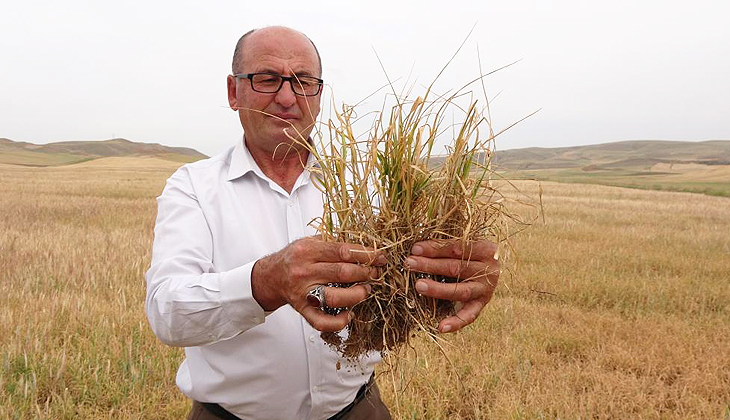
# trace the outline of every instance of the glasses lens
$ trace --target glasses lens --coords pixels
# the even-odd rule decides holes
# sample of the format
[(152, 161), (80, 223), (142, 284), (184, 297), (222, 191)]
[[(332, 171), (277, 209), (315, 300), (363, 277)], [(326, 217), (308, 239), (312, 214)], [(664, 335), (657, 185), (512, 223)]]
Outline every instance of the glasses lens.
[(259, 92), (266, 93), (271, 93), (276, 92), (279, 88), (282, 82), (282, 80), (280, 76), (268, 74), (254, 74), (251, 79), (252, 83), (253, 89)]
[(316, 78), (304, 76), (300, 76), (300, 77), (292, 79), (291, 83), (294, 93), (301, 95), (311, 96), (316, 95), (319, 91), (321, 84), (321, 82)]

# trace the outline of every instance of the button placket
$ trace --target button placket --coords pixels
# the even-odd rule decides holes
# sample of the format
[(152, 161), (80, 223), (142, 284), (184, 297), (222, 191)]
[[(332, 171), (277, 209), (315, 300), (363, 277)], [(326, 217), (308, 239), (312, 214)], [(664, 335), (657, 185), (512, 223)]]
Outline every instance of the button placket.
[(313, 328), (302, 317), (301, 322), (308, 341), (307, 345), (308, 349), (307, 354), (309, 367), (310, 387), (312, 410), (310, 414), (311, 418), (320, 418), (324, 396), (322, 394), (322, 374), (322, 345), (324, 344), (321, 340), (317, 340), (318, 331)]
[(295, 190), (288, 198), (286, 211), (287, 215), (287, 224), (289, 237), (290, 241), (296, 240), (305, 236), (304, 231), (304, 227), (302, 226), (301, 215), (301, 210), (298, 201), (298, 196)]

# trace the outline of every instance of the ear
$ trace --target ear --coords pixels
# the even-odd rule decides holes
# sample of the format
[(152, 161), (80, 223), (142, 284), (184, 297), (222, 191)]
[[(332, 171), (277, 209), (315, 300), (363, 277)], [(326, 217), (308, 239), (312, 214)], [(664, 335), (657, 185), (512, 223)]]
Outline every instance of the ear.
[(237, 79), (231, 75), (227, 75), (227, 92), (229, 105), (232, 110), (237, 111), (239, 106), (237, 94), (236, 83)]

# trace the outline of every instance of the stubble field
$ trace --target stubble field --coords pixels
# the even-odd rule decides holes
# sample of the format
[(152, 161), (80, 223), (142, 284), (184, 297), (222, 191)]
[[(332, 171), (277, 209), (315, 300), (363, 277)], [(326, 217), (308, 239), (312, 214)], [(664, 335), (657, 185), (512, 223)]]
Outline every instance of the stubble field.
[[(380, 368), (379, 385), (396, 419), (730, 419), (730, 199), (696, 194), (633, 190), (592, 185), (543, 183), (545, 219), (514, 239), (518, 263), (514, 277), (506, 274), (495, 298), (475, 324), (450, 338), (443, 355), (432, 343), (417, 340), (414, 350), (403, 353), (398, 369)], [(57, 168), (27, 168), (0, 164), (0, 419), (183, 419), (190, 404), (173, 385), (182, 350), (162, 346), (150, 332), (143, 311), (145, 285), (143, 276), (149, 263), (156, 197), (177, 164), (156, 160), (119, 158)], [(534, 197), (538, 186), (527, 182), (519, 187)], [(528, 207), (515, 210), (535, 214)]]

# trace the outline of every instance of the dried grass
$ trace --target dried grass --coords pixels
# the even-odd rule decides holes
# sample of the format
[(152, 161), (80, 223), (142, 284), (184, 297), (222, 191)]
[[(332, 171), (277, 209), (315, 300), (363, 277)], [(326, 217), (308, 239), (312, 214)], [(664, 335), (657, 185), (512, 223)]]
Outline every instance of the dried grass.
[[(519, 253), (521, 282), (508, 279), (510, 291), (502, 283), (478, 320), (460, 333), (449, 335), (450, 346), (444, 346), (447, 357), (422, 334), (410, 343), (415, 349), (401, 352), (395, 379), (386, 374), (375, 378), (394, 419), (513, 419), (562, 418), (607, 419), (720, 419), (730, 414), (730, 348), (726, 342), (730, 332), (730, 258), (730, 208), (727, 197), (548, 182), (543, 184), (547, 223), (538, 223), (511, 241)], [(182, 350), (165, 346), (151, 333), (144, 314), (144, 270), (148, 267), (157, 196), (172, 171), (155, 167), (140, 171), (137, 164), (131, 170), (32, 168), (0, 165), (0, 284), (3, 288), (0, 309), (0, 419), (184, 419), (191, 402), (175, 387), (175, 372), (183, 357)], [(539, 193), (536, 183), (516, 182), (522, 192), (533, 196)], [(510, 205), (512, 210), (529, 218), (533, 209)], [(516, 192), (505, 186), (507, 198), (520, 199)], [(554, 294), (531, 293), (525, 285)]]
[[(350, 309), (353, 319), (345, 336), (333, 333), (323, 334), (323, 338), (347, 357), (353, 358), (370, 351), (391, 353), (407, 343), (417, 330), (436, 338), (438, 321), (454, 313), (454, 302), (422, 296), (415, 291), (415, 282), (424, 275), (405, 268), (405, 261), (415, 243), (426, 240), (459, 241), (465, 243), (486, 239), (502, 244), (508, 237), (507, 220), (511, 217), (504, 204), (503, 196), (492, 185), (490, 163), (495, 135), (489, 119), (488, 101), (481, 109), (472, 92), (464, 92), (471, 83), (483, 80), (482, 76), (453, 94), (434, 97), (433, 82), (423, 95), (413, 100), (393, 90), (394, 104), (376, 114), (372, 127), (363, 139), (354, 133), (357, 120), (356, 108), (344, 105), (328, 123), (329, 139), (307, 144), (316, 161), (316, 183), (324, 194), (324, 210), (318, 229), (324, 240), (359, 244), (385, 253), (387, 260), (379, 278), (371, 283), (372, 291), (368, 298)], [(442, 164), (433, 164), (437, 144), (450, 130), (453, 136)], [(443, 128), (447, 113), (462, 115), (462, 121)], [(458, 282), (470, 279), (440, 278), (441, 281)]]

